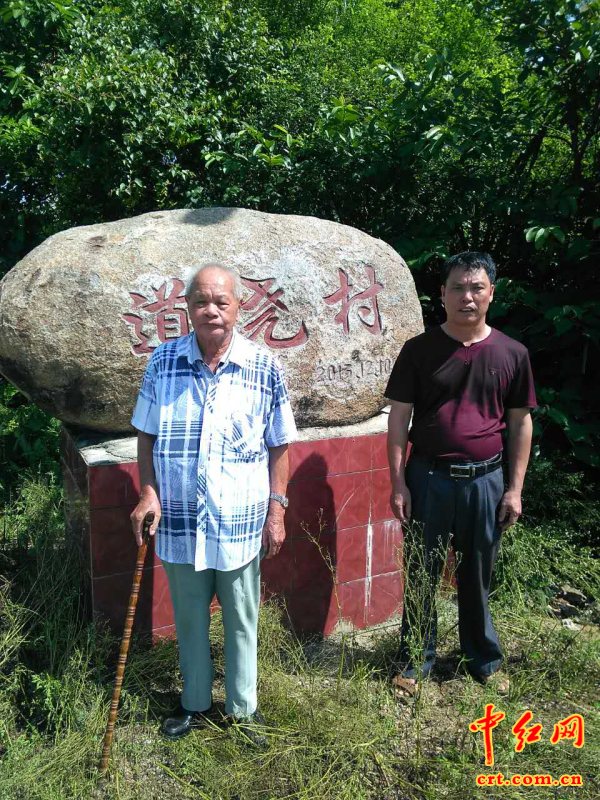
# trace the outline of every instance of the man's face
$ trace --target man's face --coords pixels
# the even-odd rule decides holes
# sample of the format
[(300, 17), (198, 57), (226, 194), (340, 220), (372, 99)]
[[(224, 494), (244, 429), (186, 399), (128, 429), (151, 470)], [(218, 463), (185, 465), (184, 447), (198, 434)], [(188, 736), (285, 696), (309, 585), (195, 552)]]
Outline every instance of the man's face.
[(494, 287), (490, 281), (485, 269), (467, 270), (457, 267), (450, 272), (445, 285), (441, 286), (441, 296), (445, 309), (448, 322), (455, 325), (474, 326), (485, 320), (486, 314), (494, 293)]
[(201, 347), (219, 346), (228, 341), (230, 337), (237, 319), (240, 302), (235, 297), (232, 277), (228, 273), (217, 267), (207, 267), (200, 272), (196, 278), (187, 299), (188, 311), (191, 323)]

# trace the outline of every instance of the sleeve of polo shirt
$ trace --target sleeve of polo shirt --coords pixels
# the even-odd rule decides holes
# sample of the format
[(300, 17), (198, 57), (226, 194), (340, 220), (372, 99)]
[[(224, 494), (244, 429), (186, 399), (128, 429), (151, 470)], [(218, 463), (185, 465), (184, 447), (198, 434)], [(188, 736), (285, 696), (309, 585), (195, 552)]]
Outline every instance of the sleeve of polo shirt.
[(292, 409), (282, 369), (278, 361), (273, 361), (271, 372), (271, 387), (272, 391), (271, 404), (265, 430), (265, 440), (267, 447), (275, 447), (295, 441), (297, 437), (297, 431)]
[(385, 397), (391, 400), (406, 403), (414, 403), (416, 396), (416, 373), (411, 353), (410, 339), (403, 346), (397, 358), (389, 378), (387, 386), (384, 393)]
[(525, 350), (520, 359), (512, 381), (504, 404), (506, 408), (528, 408), (533, 409), (537, 407), (537, 402), (534, 381), (528, 352)]
[(157, 362), (153, 354), (148, 364), (144, 375), (131, 421), (132, 426), (139, 431), (152, 435), (157, 435), (159, 430), (159, 406), (157, 401), (156, 390), (157, 376), (158, 372), (157, 367)]

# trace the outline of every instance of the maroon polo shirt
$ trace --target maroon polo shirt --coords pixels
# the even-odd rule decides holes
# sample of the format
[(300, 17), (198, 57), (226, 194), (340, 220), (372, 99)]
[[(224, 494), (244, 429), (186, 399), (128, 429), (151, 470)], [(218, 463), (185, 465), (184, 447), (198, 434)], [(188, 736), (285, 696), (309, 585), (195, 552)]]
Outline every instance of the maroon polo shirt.
[(532, 373), (527, 348), (495, 329), (482, 341), (466, 346), (450, 337), (439, 326), (407, 341), (400, 352), (389, 379), (385, 394), (388, 399), (414, 404), (412, 425), (409, 436), (414, 452), (426, 457), (454, 460), (481, 461), (491, 458), (502, 450), (502, 432), (505, 428), (505, 410), (512, 408), (533, 408), (537, 406)]

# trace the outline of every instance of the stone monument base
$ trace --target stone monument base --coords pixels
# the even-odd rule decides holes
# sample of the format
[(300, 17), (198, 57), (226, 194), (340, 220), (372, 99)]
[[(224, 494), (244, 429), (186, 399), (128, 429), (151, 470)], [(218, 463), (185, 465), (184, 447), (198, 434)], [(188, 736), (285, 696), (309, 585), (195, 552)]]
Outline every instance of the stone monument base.
[[(400, 613), (402, 601), (401, 549), (402, 531), (389, 506), (390, 485), (386, 451), (387, 414), (382, 414), (364, 423), (336, 428), (300, 430), (301, 439), (290, 446), (289, 508), (286, 514), (286, 541), (277, 557), (262, 562), (263, 598), (277, 597), (285, 607), (291, 624), (299, 632), (328, 635), (341, 626), (362, 628), (382, 622)], [(110, 440), (97, 434), (77, 434), (65, 428), (62, 434), (61, 457), (66, 492), (68, 529), (81, 554), (84, 590), (94, 616), (106, 619), (117, 634), (122, 631), (137, 551), (128, 519), (138, 499), (139, 485), (135, 437)], [(173, 614), (165, 570), (151, 547), (148, 552), (136, 617), (136, 632), (158, 637), (175, 635)]]

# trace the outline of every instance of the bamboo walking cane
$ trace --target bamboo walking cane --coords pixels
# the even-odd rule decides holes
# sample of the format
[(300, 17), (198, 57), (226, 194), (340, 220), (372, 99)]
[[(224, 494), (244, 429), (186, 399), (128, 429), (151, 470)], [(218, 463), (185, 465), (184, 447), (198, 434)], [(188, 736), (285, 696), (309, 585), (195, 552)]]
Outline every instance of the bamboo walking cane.
[(107, 769), (114, 731), (125, 668), (131, 637), (132, 630), (148, 543), (150, 527), (154, 519), (154, 512), (149, 512), (144, 518), (142, 528), (142, 542), (138, 548), (137, 559), (121, 643), (109, 716), (103, 742), (102, 756), (98, 767), (100, 772), (104, 773)]

